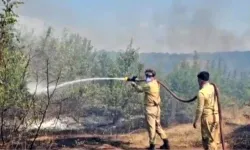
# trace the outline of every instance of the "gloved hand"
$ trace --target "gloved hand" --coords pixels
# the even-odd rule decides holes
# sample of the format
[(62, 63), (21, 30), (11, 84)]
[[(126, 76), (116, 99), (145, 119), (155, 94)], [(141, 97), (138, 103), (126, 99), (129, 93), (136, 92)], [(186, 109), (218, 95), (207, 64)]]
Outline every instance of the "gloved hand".
[(137, 78), (137, 76), (133, 76), (132, 78), (129, 78), (129, 81), (135, 82)]

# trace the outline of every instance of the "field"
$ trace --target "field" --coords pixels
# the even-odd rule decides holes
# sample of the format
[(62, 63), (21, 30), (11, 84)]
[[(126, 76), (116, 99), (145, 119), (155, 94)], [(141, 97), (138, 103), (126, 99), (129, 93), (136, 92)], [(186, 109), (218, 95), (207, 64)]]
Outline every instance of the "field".
[[(72, 132), (62, 133), (64, 132), (58, 132), (52, 135), (48, 135), (40, 136), (37, 140), (37, 148), (48, 147), (55, 149), (60, 149), (64, 150), (71, 149), (112, 149), (116, 150), (121, 149), (142, 149), (148, 146), (148, 137), (147, 133), (145, 129), (143, 129), (134, 131), (129, 134), (117, 135), (94, 135)], [(224, 120), (223, 127), (224, 134), (225, 138), (225, 144), (228, 150), (231, 149), (248, 149), (250, 145), (249, 141), (250, 135), (250, 120), (248, 115), (249, 113), (249, 109), (250, 108), (246, 107), (240, 110), (237, 110), (237, 117), (234, 117), (233, 111), (225, 110), (223, 120)], [(169, 139), (171, 147), (171, 149), (193, 149), (197, 150), (202, 149), (201, 145), (200, 136), (200, 129), (193, 129), (192, 124), (183, 124), (179, 125), (175, 124), (165, 129)], [(161, 140), (157, 136), (157, 146), (162, 144)]]

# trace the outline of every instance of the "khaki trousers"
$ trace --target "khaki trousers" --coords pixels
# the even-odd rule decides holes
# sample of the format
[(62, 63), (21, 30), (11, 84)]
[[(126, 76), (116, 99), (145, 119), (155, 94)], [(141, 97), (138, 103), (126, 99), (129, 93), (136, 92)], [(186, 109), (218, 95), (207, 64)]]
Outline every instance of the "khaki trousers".
[(161, 111), (159, 106), (146, 106), (146, 110), (145, 117), (147, 125), (147, 128), (149, 136), (149, 143), (151, 144), (155, 144), (156, 136), (156, 132), (161, 138), (162, 139), (166, 139), (167, 137), (161, 125), (160, 120), (160, 115)]
[(201, 128), (202, 140), (203, 148), (206, 150), (217, 150), (218, 148), (219, 143), (221, 142), (220, 139), (220, 133), (219, 122), (219, 118), (218, 114), (214, 115), (212, 114), (210, 115), (202, 116), (201, 119)]

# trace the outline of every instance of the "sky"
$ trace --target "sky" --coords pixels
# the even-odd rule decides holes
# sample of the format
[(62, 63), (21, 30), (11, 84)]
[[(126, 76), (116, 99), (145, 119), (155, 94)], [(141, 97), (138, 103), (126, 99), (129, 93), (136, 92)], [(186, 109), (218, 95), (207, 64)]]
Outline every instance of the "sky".
[(48, 25), (52, 26), (55, 30), (60, 30), (66, 27), (73, 32), (76, 32), (91, 40), (93, 45), (97, 49), (113, 50), (115, 51), (126, 48), (131, 38), (133, 38), (135, 48), (140, 47), (139, 52), (166, 52), (171, 53), (175, 52), (182, 53), (189, 53), (195, 50), (199, 52), (207, 52), (243, 50), (248, 50), (250, 47), (250, 8), (250, 0), (24, 0), (25, 4), (20, 7), (17, 11), (20, 17), (20, 24), (25, 26), (29, 29), (35, 29), (36, 33), (41, 33)]

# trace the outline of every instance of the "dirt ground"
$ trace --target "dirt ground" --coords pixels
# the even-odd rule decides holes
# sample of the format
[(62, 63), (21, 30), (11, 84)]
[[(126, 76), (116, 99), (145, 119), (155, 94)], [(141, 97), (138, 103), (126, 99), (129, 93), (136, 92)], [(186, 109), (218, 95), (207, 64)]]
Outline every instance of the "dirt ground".
[[(44, 149), (44, 147), (54, 149), (69, 150), (87, 149), (85, 150), (97, 149), (95, 150), (102, 149), (118, 150), (137, 149), (145, 149), (148, 145), (148, 135), (145, 129), (133, 131), (133, 133), (120, 135), (100, 135), (78, 134), (69, 134), (71, 133), (56, 135), (46, 136), (42, 136), (37, 139), (38, 145), (37, 149)], [(250, 124), (249, 117), (246, 117), (245, 113), (238, 112), (236, 116), (229, 113), (224, 113), (223, 118), (223, 129), (225, 140), (226, 150), (234, 149), (250, 149)], [(170, 143), (171, 149), (176, 150), (182, 149), (183, 150), (190, 150), (188, 149), (197, 150), (202, 150), (200, 131), (199, 125), (198, 129), (194, 129), (191, 124), (182, 124), (180, 125), (173, 125), (165, 129)], [(163, 143), (158, 136), (157, 139), (157, 148)]]
[[(70, 135), (49, 136), (45, 136), (39, 137), (38, 141), (39, 143), (37, 149), (44, 149), (45, 147), (50, 149), (71, 150), (76, 150), (80, 149), (93, 150), (103, 149), (118, 150), (139, 149), (143, 149), (148, 146), (148, 139), (146, 131), (141, 131), (137, 133), (122, 135), (111, 135), (107, 136), (103, 135), (90, 135), (82, 134), (76, 135), (68, 134)], [(186, 125), (182, 125), (177, 127), (166, 129), (166, 132), (169, 136), (169, 138), (171, 149), (176, 150), (180, 149), (189, 150), (189, 149), (196, 150), (202, 150), (200, 138), (199, 134), (199, 130), (190, 130), (190, 124)], [(225, 130), (227, 150), (234, 149), (234, 147), (243, 149), (244, 148), (249, 149), (244, 145), (249, 141), (250, 137), (250, 124), (244, 131), (234, 135), (233, 139), (227, 138), (232, 132), (229, 133)], [(162, 143), (158, 136), (157, 141), (157, 147), (159, 147)], [(247, 131), (248, 136), (241, 134), (246, 131)], [(231, 131), (241, 130), (240, 128)], [(244, 139), (238, 139), (241, 138), (246, 138)], [(237, 145), (236, 140), (238, 143)], [(244, 142), (245, 139), (245, 144)]]
[[(70, 134), (66, 135), (50, 136), (44, 136), (40, 137), (37, 140), (44, 144), (45, 142), (47, 148), (56, 149), (66, 150), (91, 149), (95, 150), (102, 149), (123, 150), (134, 149), (145, 149), (148, 145), (148, 138), (146, 130), (140, 130), (131, 134), (119, 135), (107, 135), (109, 136), (101, 135), (88, 135), (84, 134), (74, 135)], [(174, 127), (171, 127), (165, 130), (168, 136), (170, 143), (171, 149), (176, 149), (174, 150), (182, 149), (186, 150), (190, 149), (195, 150), (201, 150), (201, 143), (200, 138), (199, 129), (193, 129), (191, 124), (187, 124), (183, 125), (179, 125)], [(163, 143), (158, 136), (157, 139), (157, 148)], [(41, 148), (43, 147), (45, 146), (41, 146)], [(229, 150), (229, 148), (226, 149)]]
[[(75, 131), (65, 132), (62, 131), (44, 134), (38, 137), (35, 143), (35, 149), (49, 149), (72, 150), (91, 150), (108, 149), (112, 150), (145, 149), (148, 145), (148, 134), (145, 129), (140, 129), (127, 134), (109, 135), (103, 135), (85, 134), (79, 130)], [(223, 112), (228, 112), (223, 114), (223, 133), (224, 133), (226, 149), (228, 150), (239, 149), (243, 150), (246, 149), (250, 149), (250, 128), (249, 107), (247, 113), (243, 113), (242, 114), (243, 110), (235, 112), (235, 115), (231, 114), (229, 110)], [(169, 139), (171, 150), (202, 150), (200, 128), (194, 129), (191, 124), (176, 124), (164, 129)], [(156, 144), (158, 148), (162, 143), (161, 139), (157, 136)], [(27, 139), (26, 146), (27, 146), (32, 139)], [(22, 149), (23, 144), (18, 147)]]

